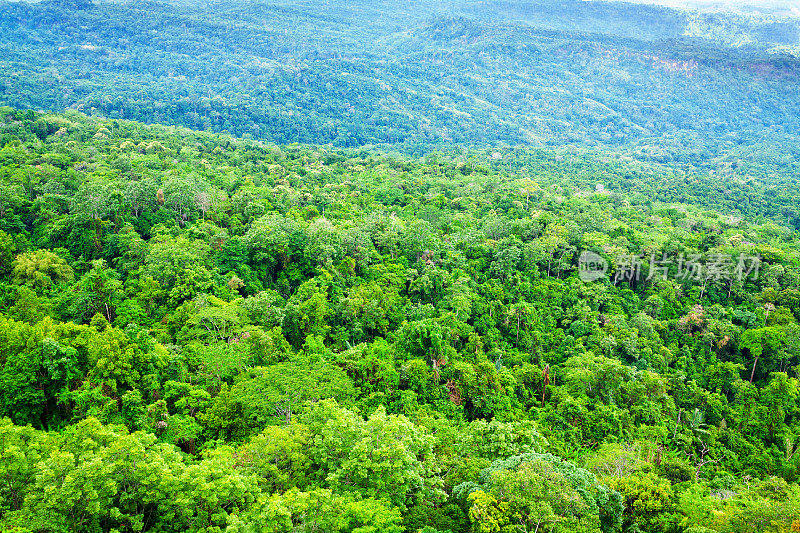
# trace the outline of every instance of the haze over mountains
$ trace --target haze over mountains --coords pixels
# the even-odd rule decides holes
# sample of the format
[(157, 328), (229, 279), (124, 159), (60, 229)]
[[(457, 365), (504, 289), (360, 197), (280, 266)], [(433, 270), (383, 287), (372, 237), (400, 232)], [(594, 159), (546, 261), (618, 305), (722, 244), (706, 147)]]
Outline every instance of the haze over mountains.
[(800, 7), (794, 0), (626, 0), (631, 3), (656, 4), (674, 8), (683, 9), (750, 12), (757, 13), (768, 13), (786, 16), (800, 16)]

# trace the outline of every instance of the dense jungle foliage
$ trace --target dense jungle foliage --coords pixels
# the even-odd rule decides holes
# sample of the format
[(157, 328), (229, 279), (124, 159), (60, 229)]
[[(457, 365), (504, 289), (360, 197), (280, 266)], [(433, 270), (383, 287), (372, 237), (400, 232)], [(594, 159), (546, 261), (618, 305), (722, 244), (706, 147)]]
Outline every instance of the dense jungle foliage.
[(789, 9), (730, 12), (688, 11), (604, 1), (314, 0), (262, 2), (49, 0), (28, 3), (0, 1), (0, 179), (0, 532), (533, 533), (784, 533), (800, 531), (800, 21)]
[[(0, 530), (17, 533), (54, 531), (305, 532), (786, 532), (800, 529), (800, 382), (800, 236), (790, 223), (799, 206), (796, 182), (767, 186), (766, 176), (676, 171), (618, 154), (564, 149), (452, 150), (417, 159), (370, 150), (271, 144), (224, 135), (86, 116), (76, 111), (53, 115), (0, 107)], [(646, 257), (640, 278), (619, 276), (621, 254), (661, 257), (760, 257), (759, 269), (747, 276), (681, 275), (679, 263), (656, 277)], [(590, 250), (610, 263), (606, 277), (584, 282), (578, 259)]]

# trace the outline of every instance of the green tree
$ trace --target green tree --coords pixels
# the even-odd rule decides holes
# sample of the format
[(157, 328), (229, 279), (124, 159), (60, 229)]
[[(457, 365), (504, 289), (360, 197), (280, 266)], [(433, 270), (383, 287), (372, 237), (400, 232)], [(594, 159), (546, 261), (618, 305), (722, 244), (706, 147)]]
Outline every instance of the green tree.
[(559, 532), (584, 531), (618, 531), (622, 516), (622, 500), (619, 493), (597, 484), (594, 475), (554, 456), (547, 454), (529, 453), (495, 461), (489, 468), (481, 472), (479, 483), (470, 482), (460, 485), (453, 490), (456, 495), (470, 500), (470, 518), (476, 531), (497, 532), (527, 531), (531, 532), (541, 530)]
[(12, 270), (15, 283), (27, 285), (39, 291), (48, 289), (55, 283), (73, 280), (73, 271), (63, 258), (48, 250), (41, 249), (18, 255), (13, 263)]
[(359, 415), (337, 405), (332, 401), (316, 403), (303, 419), (313, 434), (308, 455), (320, 472), (320, 478), (334, 490), (359, 494), (365, 498), (385, 498), (394, 505), (404, 509), (420, 497), (439, 498), (441, 494), (432, 450), (433, 438), (402, 415), (387, 415), (382, 405), (365, 420)]

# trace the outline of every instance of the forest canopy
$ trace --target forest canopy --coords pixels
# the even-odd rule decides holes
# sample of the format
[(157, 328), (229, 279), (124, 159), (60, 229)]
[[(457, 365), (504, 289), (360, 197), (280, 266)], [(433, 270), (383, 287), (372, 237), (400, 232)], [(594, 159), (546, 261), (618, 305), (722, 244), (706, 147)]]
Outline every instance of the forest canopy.
[(0, 533), (310, 533), (790, 533), (800, 529), (800, 21), (789, 10), (688, 10), (596, 0), (235, 1), (0, 0)]
[[(1, 108), (0, 127), (0, 528), (4, 531), (206, 531), (479, 532), (544, 531), (783, 532), (798, 527), (800, 284), (799, 245), (796, 188), (677, 170), (593, 150), (531, 148), (439, 151), (420, 159), (376, 150), (273, 144), (221, 134), (92, 117), (73, 111), (57, 114)], [(608, 263), (607, 273), (591, 282), (582, 277), (581, 258), (587, 250)], [(757, 270), (734, 276), (739, 257), (758, 258)], [(619, 258), (641, 256), (641, 274), (635, 277)], [(732, 264), (726, 275), (708, 266), (725, 258)], [(706, 266), (690, 273), (680, 257)]]

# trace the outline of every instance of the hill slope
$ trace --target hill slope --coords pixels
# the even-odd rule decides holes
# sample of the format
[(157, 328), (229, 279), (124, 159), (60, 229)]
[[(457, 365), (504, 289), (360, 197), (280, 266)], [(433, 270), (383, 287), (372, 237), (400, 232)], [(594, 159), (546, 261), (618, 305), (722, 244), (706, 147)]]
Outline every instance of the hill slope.
[(476, 146), (501, 143), (539, 145), (574, 144), (621, 148), (631, 153), (660, 151), (679, 162), (705, 162), (710, 157), (727, 155), (737, 146), (761, 143), (797, 147), (800, 128), (799, 61), (774, 47), (790, 48), (799, 44), (797, 20), (749, 18), (740, 15), (694, 14), (650, 6), (570, 0), (535, 2), (399, 2), (386, 0), (351, 3), (333, 1), (174, 5), (150, 2), (80, 4), (58, 1), (36, 4), (0, 3), (0, 102), (22, 108), (59, 109), (70, 107), (115, 118), (125, 118), (221, 131), (284, 143), (301, 142), (350, 146), (388, 144), (419, 152), (454, 143)]

